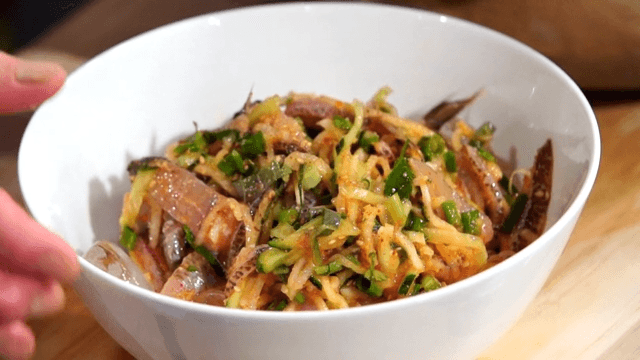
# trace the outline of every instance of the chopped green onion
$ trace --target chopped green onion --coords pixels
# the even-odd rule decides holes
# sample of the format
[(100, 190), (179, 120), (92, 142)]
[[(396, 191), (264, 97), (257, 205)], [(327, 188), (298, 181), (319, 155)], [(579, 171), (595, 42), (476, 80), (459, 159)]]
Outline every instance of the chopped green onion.
[(480, 235), (480, 225), (479, 218), (480, 214), (479, 211), (474, 209), (466, 212), (461, 213), (461, 221), (464, 233), (475, 235)]
[(195, 272), (199, 270), (198, 269), (197, 267), (193, 265), (189, 265), (187, 268), (187, 271), (191, 272)]
[(244, 168), (243, 160), (241, 156), (236, 150), (233, 150), (228, 154), (218, 163), (218, 167), (225, 175), (230, 176), (237, 172), (243, 172)]
[(477, 150), (479, 155), (485, 159), (486, 160), (492, 162), (496, 162), (496, 160), (494, 156), (488, 151), (483, 148), (478, 148)]
[(418, 144), (423, 154), (426, 161), (431, 161), (436, 156), (441, 154), (445, 149), (445, 143), (443, 138), (437, 134), (433, 134), (435, 135), (422, 137), (419, 141)]
[(333, 261), (326, 265), (317, 266), (314, 268), (314, 272), (318, 275), (329, 275), (337, 272), (342, 270), (343, 266), (339, 263), (337, 261)]
[(375, 269), (369, 269), (365, 272), (364, 277), (372, 281), (383, 281), (387, 280), (387, 275), (380, 271)]
[(356, 287), (361, 291), (365, 293), (370, 296), (376, 297), (380, 297), (383, 293), (383, 289), (374, 281), (372, 281), (363, 276), (359, 276), (356, 281)]
[(417, 275), (415, 274), (408, 274), (404, 279), (398, 289), (398, 294), (402, 295), (406, 295), (407, 294)]
[(444, 159), (446, 168), (448, 172), (457, 172), (457, 165), (455, 155), (452, 151), (448, 151), (443, 154)]
[(409, 144), (407, 140), (404, 145), (398, 158), (395, 163), (393, 168), (388, 177), (385, 183), (384, 194), (386, 196), (390, 196), (397, 193), (401, 199), (408, 199), (413, 189), (413, 180), (415, 176), (405, 156), (405, 152)]
[(520, 219), (520, 218), (526, 207), (528, 200), (528, 196), (525, 194), (520, 194), (515, 199), (510, 212), (501, 227), (501, 231), (507, 233), (511, 233), (511, 232)]
[(336, 212), (330, 209), (324, 208), (322, 216), (322, 222), (318, 228), (317, 232), (317, 236), (326, 236), (330, 234), (334, 231), (339, 227), (342, 220), (342, 216)]
[(315, 166), (311, 166), (307, 165), (309, 166), (304, 166), (303, 170), (302, 179), (302, 186), (304, 190), (308, 190), (314, 188), (319, 184), (322, 179), (321, 174)]
[(358, 145), (367, 153), (370, 149), (373, 143), (375, 143), (379, 141), (379, 136), (377, 133), (370, 131), (366, 131), (362, 132), (358, 141)]
[(122, 246), (129, 250), (133, 250), (135, 247), (137, 240), (137, 234), (134, 232), (132, 228), (128, 226), (124, 226), (121, 233), (120, 242)]
[(295, 295), (294, 299), (297, 303), (302, 304), (305, 302), (305, 298), (303, 294), (300, 292), (299, 292)]
[(225, 129), (220, 131), (210, 132), (206, 131), (202, 133), (205, 140), (208, 144), (210, 144), (216, 141), (225, 139), (226, 138), (230, 138), (231, 142), (235, 142), (239, 139), (240, 135), (239, 131), (234, 129)]
[(510, 181), (508, 177), (504, 175), (503, 175), (501, 179), (500, 178), (499, 183), (505, 191), (512, 195), (517, 193), (519, 192), (515, 185), (512, 183), (510, 187), (509, 186)]
[(293, 224), (297, 219), (299, 215), (298, 211), (294, 208), (288, 208), (290, 209), (285, 209), (281, 210), (278, 214), (278, 222), (280, 223)]
[(457, 226), (461, 224), (461, 217), (459, 213), (456, 205), (453, 200), (449, 200), (442, 203), (441, 206), (445, 214), (445, 217), (448, 223)]
[(349, 119), (342, 117), (336, 114), (333, 118), (333, 124), (338, 128), (344, 130), (350, 130), (353, 125), (350, 121)]
[(421, 231), (424, 227), (426, 224), (426, 220), (421, 217), (417, 215), (412, 211), (408, 214), (407, 220), (405, 224), (403, 229), (413, 231)]
[(201, 131), (197, 131), (191, 136), (184, 140), (183, 144), (180, 144), (174, 148), (174, 155), (180, 155), (188, 150), (194, 152), (199, 152), (204, 150), (208, 144), (203, 135)]
[(267, 307), (267, 310), (282, 311), (287, 305), (287, 301), (285, 300), (281, 300), (278, 302), (277, 300), (273, 302)]
[(263, 132), (259, 131), (254, 134), (248, 134), (240, 140), (240, 150), (243, 156), (248, 158), (253, 159), (264, 152), (266, 147)]
[(421, 282), (421, 286), (425, 291), (426, 292), (438, 289), (442, 286), (440, 282), (434, 277), (430, 275), (427, 275), (423, 277)]
[(288, 252), (275, 248), (270, 248), (259, 255), (256, 261), (256, 268), (258, 272), (263, 273), (270, 273), (283, 264)]
[(316, 277), (312, 276), (310, 276), (309, 281), (320, 290), (324, 289), (323, 288), (322, 284)]
[(219, 263), (213, 253), (203, 246), (195, 244), (195, 237), (193, 233), (187, 225), (183, 225), (183, 229), (185, 236), (185, 240), (195, 251), (206, 259), (214, 268), (218, 274), (224, 273), (221, 268)]

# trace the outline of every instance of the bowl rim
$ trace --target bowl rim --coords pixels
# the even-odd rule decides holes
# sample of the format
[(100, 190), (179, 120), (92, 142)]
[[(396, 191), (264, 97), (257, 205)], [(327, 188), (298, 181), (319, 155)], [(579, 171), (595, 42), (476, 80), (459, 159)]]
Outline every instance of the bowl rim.
[[(442, 299), (471, 287), (513, 267), (522, 259), (538, 251), (555, 238), (568, 224), (572, 219), (578, 217), (593, 187), (599, 167), (601, 152), (601, 138), (596, 118), (588, 101), (573, 79), (548, 58), (527, 45), (511, 37), (492, 29), (466, 20), (443, 14), (426, 10), (395, 5), (370, 3), (312, 2), (296, 2), (243, 7), (199, 15), (174, 22), (144, 32), (120, 43), (99, 54), (94, 58), (100, 57), (105, 53), (116, 51), (122, 45), (137, 41), (138, 38), (152, 36), (156, 33), (188, 24), (202, 21), (211, 16), (224, 16), (228, 14), (253, 13), (268, 10), (310, 11), (326, 8), (351, 8), (389, 11), (408, 16), (419, 16), (424, 21), (439, 23), (479, 33), (494, 41), (504, 43), (515, 50), (525, 54), (548, 69), (571, 89), (585, 111), (592, 136), (593, 148), (590, 155), (587, 173), (577, 195), (557, 221), (551, 226), (534, 242), (519, 252), (498, 264), (484, 271), (435, 291), (401, 299), (358, 307), (325, 311), (285, 312), (263, 311), (251, 311), (208, 305), (181, 300), (147, 290), (125, 282), (97, 268), (82, 257), (78, 255), (79, 262), (83, 272), (88, 272), (92, 277), (139, 298), (174, 309), (204, 315), (228, 316), (246, 320), (268, 320), (311, 321), (322, 319), (367, 316), (390, 311), (402, 311), (420, 303)], [(19, 155), (18, 160), (19, 182), (23, 191), (23, 173)], [(29, 208), (30, 196), (22, 191), (27, 208)], [(92, 59), (75, 70), (79, 71), (93, 61)], [(31, 121), (25, 131), (26, 135), (32, 126)], [(19, 154), (23, 151), (21, 142)]]

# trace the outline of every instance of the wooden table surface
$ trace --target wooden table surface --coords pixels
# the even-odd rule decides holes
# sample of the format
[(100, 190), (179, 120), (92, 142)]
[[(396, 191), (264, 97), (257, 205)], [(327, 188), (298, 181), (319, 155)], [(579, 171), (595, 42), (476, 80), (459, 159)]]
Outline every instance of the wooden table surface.
[[(478, 359), (640, 359), (640, 251), (640, 123), (640, 100), (600, 103), (594, 107), (602, 134), (602, 154), (600, 170), (592, 193), (567, 247), (544, 287), (516, 325), (495, 344), (484, 352)], [(72, 288), (66, 286), (67, 305), (61, 314), (29, 322), (37, 336), (36, 360), (61, 359), (89, 359), (104, 360), (133, 358), (112, 339), (97, 323)], [(30, 114), (0, 118), (2, 133), (0, 144), (0, 186), (6, 188), (18, 201), (22, 201), (16, 175), (16, 163), (19, 141)], [(50, 36), (48, 44), (56, 44), (74, 31), (63, 25)], [(71, 19), (84, 26), (94, 15), (81, 14)], [(95, 13), (105, 13), (106, 4), (98, 1), (93, 6)], [(61, 61), (68, 61), (71, 69), (82, 59), (56, 57)], [(114, 29), (127, 29), (121, 23), (115, 22)], [(613, 93), (608, 97), (616, 99), (626, 95)], [(119, 1), (130, 5), (150, 3)], [(47, 37), (38, 42), (47, 45)], [(134, 16), (135, 12), (119, 13)]]

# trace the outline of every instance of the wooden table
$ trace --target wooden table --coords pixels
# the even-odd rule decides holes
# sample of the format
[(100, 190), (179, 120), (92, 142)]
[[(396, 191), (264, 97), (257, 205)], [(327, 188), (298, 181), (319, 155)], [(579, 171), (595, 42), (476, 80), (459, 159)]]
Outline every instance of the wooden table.
[[(595, 186), (568, 246), (545, 286), (517, 324), (500, 340), (484, 352), (480, 359), (640, 359), (640, 237), (640, 105), (640, 101), (599, 105), (595, 109), (601, 130), (603, 149), (600, 169)], [(97, 323), (72, 288), (66, 287), (67, 304), (63, 312), (51, 317), (29, 322), (37, 336), (36, 360), (61, 359), (133, 359)], [(8, 189), (16, 198), (20, 199), (15, 172), (16, 153), (20, 133), (29, 117), (19, 116), (8, 120), (11, 137), (0, 149), (0, 185)]]
[[(600, 169), (595, 186), (568, 246), (545, 286), (515, 326), (495, 344), (484, 352), (479, 359), (640, 359), (640, 260), (640, 202), (640, 98), (633, 101), (599, 103), (595, 110), (601, 129), (603, 150)], [(122, 39), (112, 38), (108, 41), (97, 41), (102, 33), (122, 33), (123, 38), (132, 35), (123, 31), (138, 32), (171, 20), (161, 17), (171, 13), (157, 8), (156, 1), (96, 1), (44, 38), (35, 43), (36, 47), (61, 49), (79, 56), (89, 56)], [(55, 359), (133, 359), (97, 323), (72, 288), (66, 286), (67, 304), (63, 312), (51, 317), (29, 322), (37, 336), (36, 360)], [(29, 117), (27, 113), (1, 120), (2, 138), (0, 142), (0, 185), (21, 201), (16, 175), (16, 162), (19, 140)], [(199, 2), (205, 8), (181, 7), (177, 10), (181, 17), (222, 8), (223, 1)], [(57, 57), (61, 61), (67, 61), (70, 69), (82, 59)], [(72, 51), (72, 44), (81, 44), (86, 53)], [(97, 14), (118, 14), (105, 16), (104, 22), (96, 19)], [(155, 10), (160, 16), (146, 16)], [(100, 27), (108, 23), (113, 25), (111, 29)], [(614, 99), (624, 96), (613, 94)]]

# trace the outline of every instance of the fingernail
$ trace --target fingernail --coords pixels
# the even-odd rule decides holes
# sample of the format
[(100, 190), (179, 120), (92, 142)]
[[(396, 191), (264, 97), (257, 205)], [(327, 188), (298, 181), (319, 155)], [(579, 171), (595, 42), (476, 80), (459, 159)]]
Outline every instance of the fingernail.
[(60, 73), (60, 67), (52, 63), (20, 60), (16, 63), (15, 72), (15, 77), (18, 82), (23, 83), (43, 83), (48, 81), (56, 76)]
[(59, 311), (64, 307), (65, 295), (63, 290), (59, 283), (53, 282), (47, 289), (47, 290), (37, 295), (32, 299), (30, 307), (30, 317), (39, 317), (49, 315)]

